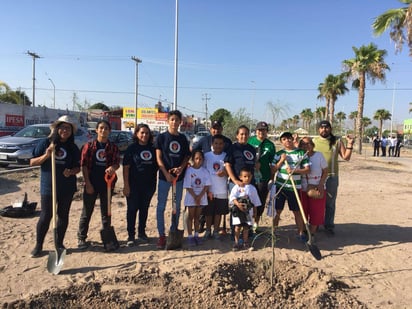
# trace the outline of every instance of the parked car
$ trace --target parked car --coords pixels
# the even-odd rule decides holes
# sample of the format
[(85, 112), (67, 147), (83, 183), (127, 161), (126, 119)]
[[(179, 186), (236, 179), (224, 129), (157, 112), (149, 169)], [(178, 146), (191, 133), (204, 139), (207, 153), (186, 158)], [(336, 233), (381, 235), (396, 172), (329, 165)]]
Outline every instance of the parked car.
[[(32, 152), (39, 142), (50, 134), (50, 124), (37, 124), (33, 125), (30, 125), (24, 128), (13, 135), (0, 137), (0, 166), (5, 167), (12, 163), (17, 164), (29, 164), (29, 162), (32, 157)], [(79, 127), (75, 135), (75, 142), (79, 149), (87, 142), (89, 138), (87, 130), (81, 127)]]
[(117, 145), (121, 153), (123, 153), (127, 150), (128, 146), (132, 144), (133, 142), (133, 133), (130, 131), (112, 130), (109, 136), (109, 140)]
[(192, 139), (192, 145), (198, 142), (201, 138), (205, 136), (209, 136), (210, 134), (210, 132), (208, 131), (199, 131), (195, 134), (194, 135)]

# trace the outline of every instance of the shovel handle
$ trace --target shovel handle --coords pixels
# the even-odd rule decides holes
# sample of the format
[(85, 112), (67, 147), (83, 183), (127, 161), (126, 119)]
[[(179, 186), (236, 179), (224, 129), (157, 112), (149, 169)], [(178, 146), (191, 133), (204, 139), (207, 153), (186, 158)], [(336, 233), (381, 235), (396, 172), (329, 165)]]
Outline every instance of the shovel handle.
[(110, 175), (107, 173), (106, 172), (104, 178), (107, 184), (108, 185), (106, 186), (111, 188), (113, 182), (116, 176), (116, 173), (114, 173)]
[(178, 176), (174, 175), (170, 169), (169, 173), (173, 176), (172, 185), (172, 214), (175, 215), (177, 211), (176, 206), (176, 187)]

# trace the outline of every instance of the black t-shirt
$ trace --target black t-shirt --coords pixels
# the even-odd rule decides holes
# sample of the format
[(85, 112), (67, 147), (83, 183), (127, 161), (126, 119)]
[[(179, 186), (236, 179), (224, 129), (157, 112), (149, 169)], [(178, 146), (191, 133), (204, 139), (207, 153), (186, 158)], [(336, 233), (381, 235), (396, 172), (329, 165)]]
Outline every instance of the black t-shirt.
[(129, 184), (131, 188), (148, 188), (151, 190), (156, 187), (158, 166), (157, 164), (155, 150), (153, 144), (143, 145), (138, 144), (140, 143), (134, 143), (129, 146), (124, 155), (123, 162), (123, 166), (130, 166), (129, 173)]
[[(77, 146), (73, 143), (65, 143), (57, 142), (55, 149), (56, 180), (56, 190), (58, 195), (67, 195), (72, 194), (77, 190), (76, 181), (77, 180), (76, 175), (72, 175), (66, 178), (63, 174), (64, 169), (72, 169), (80, 166), (80, 152)], [(52, 195), (52, 183), (51, 160), (49, 157), (41, 166), (41, 172), (40, 191), (41, 195)], [(50, 144), (50, 140), (46, 138), (39, 143), (33, 151), (33, 157), (39, 157), (45, 153)]]
[(241, 169), (245, 166), (249, 167), (249, 168), (253, 174), (254, 170), (256, 157), (256, 150), (252, 145), (248, 144), (241, 144), (235, 141), (228, 150), (227, 154), (224, 160), (225, 163), (230, 163), (232, 167), (234, 174), (238, 177)]
[(89, 176), (90, 181), (96, 191), (101, 192), (104, 190), (107, 190), (107, 185), (105, 180), (106, 160), (106, 154), (105, 149), (106, 143), (102, 143), (98, 142), (96, 145), (96, 150), (95, 154), (92, 159), (92, 167)]
[[(178, 167), (182, 164), (185, 159), (190, 156), (189, 144), (184, 134), (173, 135), (166, 131), (166, 132), (159, 134), (156, 139), (155, 148), (161, 150), (162, 154), (162, 158), (164, 165), (167, 170)], [(183, 180), (186, 168), (186, 167), (179, 176), (178, 181)], [(159, 179), (166, 180), (165, 175), (161, 172), (159, 172)]]

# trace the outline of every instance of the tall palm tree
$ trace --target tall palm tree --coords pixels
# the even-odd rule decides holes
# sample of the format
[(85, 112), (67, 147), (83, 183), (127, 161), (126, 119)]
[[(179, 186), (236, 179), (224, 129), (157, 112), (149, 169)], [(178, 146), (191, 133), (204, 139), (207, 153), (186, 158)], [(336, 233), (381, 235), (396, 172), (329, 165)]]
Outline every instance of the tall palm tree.
[(342, 112), (338, 112), (335, 116), (336, 118), (339, 122), (339, 126), (342, 132), (342, 121), (346, 119), (346, 115), (345, 113), (341, 111)]
[(322, 107), (317, 107), (315, 111), (316, 117), (316, 119), (315, 119), (317, 122), (322, 120), (326, 119), (326, 107), (324, 106), (320, 106)]
[(292, 122), (293, 126), (297, 128), (298, 126), (299, 121), (300, 119), (299, 115), (294, 115), (292, 118)]
[(373, 118), (374, 120), (378, 120), (379, 122), (379, 136), (382, 136), (382, 133), (383, 121), (391, 119), (392, 115), (391, 114), (388, 110), (383, 109), (379, 109), (375, 111)]
[(319, 92), (318, 99), (325, 99), (326, 103), (326, 116), (329, 121), (333, 124), (334, 111), (334, 107), (335, 103), (340, 95), (343, 95), (350, 90), (345, 86), (346, 83), (345, 76), (341, 74), (339, 75), (334, 75), (330, 74), (326, 77), (324, 82), (319, 84), (318, 89)]
[(307, 108), (303, 110), (302, 111), (300, 114), (301, 120), (302, 118), (303, 128), (305, 128), (309, 132), (311, 121), (312, 123), (313, 117), (313, 113), (310, 108)]
[(354, 123), (353, 124), (354, 132), (356, 132), (356, 126), (357, 116), (358, 112), (356, 111), (354, 111), (349, 114), (349, 118), (351, 121), (352, 119)]
[(410, 56), (412, 56), (412, 0), (398, 0), (402, 3), (407, 4), (407, 6), (401, 8), (395, 9), (390, 9), (385, 12), (374, 20), (372, 27), (374, 31), (374, 34), (378, 36), (383, 34), (386, 30), (390, 29), (390, 37), (395, 43), (396, 51), (401, 51), (404, 43), (406, 42), (409, 48)]
[(352, 47), (355, 54), (355, 58), (348, 59), (343, 61), (344, 71), (344, 75), (353, 80), (352, 87), (358, 90), (358, 108), (356, 132), (358, 138), (357, 143), (358, 149), (358, 153), (362, 154), (362, 130), (361, 121), (363, 117), (364, 104), (366, 84), (366, 80), (367, 78), (373, 85), (377, 80), (382, 82), (386, 80), (385, 72), (391, 68), (385, 63), (384, 58), (387, 54), (386, 50), (379, 50), (375, 44), (371, 43), (368, 45), (362, 45), (360, 48)]
[(361, 122), (361, 126), (362, 138), (363, 136), (365, 131), (365, 127), (366, 128), (372, 123), (371, 119), (367, 117), (363, 117)]

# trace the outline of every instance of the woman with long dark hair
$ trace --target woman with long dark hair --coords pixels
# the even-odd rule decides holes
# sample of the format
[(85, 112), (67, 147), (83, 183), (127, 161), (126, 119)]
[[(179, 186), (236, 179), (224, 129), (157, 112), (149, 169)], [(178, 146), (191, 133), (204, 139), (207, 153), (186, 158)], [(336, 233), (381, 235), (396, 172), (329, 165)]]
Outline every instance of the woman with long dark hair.
[(36, 166), (40, 165), (41, 173), (40, 187), (41, 201), (41, 212), (37, 227), (36, 245), (31, 254), (32, 257), (38, 257), (42, 255), (43, 243), (52, 218), (52, 185), (51, 154), (55, 150), (56, 170), (57, 214), (57, 244), (60, 248), (64, 248), (63, 241), (69, 222), (69, 213), (74, 193), (77, 189), (76, 182), (76, 174), (80, 172), (80, 152), (74, 141), (74, 135), (77, 130), (76, 122), (69, 116), (66, 115), (61, 117), (51, 125), (51, 134), (37, 145), (33, 152), (33, 157), (30, 161), (30, 166)]
[(156, 189), (158, 165), (157, 165), (155, 149), (153, 143), (153, 137), (149, 126), (145, 124), (138, 124), (134, 132), (134, 143), (127, 148), (123, 160), (123, 173), (124, 187), (123, 192), (127, 200), (127, 224), (128, 238), (127, 245), (132, 246), (135, 244), (136, 224), (137, 213), (139, 213), (138, 234), (138, 240), (142, 242), (148, 242), (148, 237), (145, 232), (149, 206), (152, 198)]

